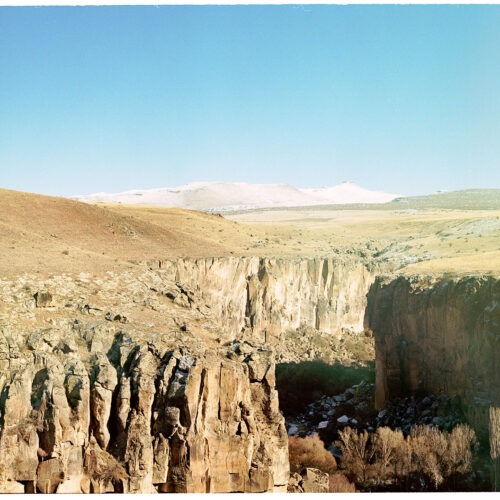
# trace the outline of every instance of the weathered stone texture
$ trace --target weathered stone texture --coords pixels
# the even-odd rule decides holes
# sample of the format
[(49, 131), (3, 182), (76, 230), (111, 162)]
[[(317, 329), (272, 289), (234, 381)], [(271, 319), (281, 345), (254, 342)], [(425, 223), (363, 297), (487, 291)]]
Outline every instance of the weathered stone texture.
[(290, 478), (287, 490), (288, 493), (329, 493), (329, 474), (314, 468), (306, 468), (300, 473), (295, 473), (290, 476)]
[(359, 331), (363, 329), (363, 322), (366, 305), (366, 294), (375, 277), (361, 260), (305, 259), (256, 258), (217, 258), (168, 260), (149, 263), (160, 268), (169, 279), (185, 284), (200, 293), (230, 335), (255, 339), (272, 344), (276, 344), (283, 332), (303, 325), (334, 334), (340, 334), (342, 327)]
[[(252, 342), (224, 342), (220, 340), (220, 327), (209, 318), (202, 303), (193, 304), (193, 294), (153, 273), (126, 277), (126, 287), (113, 277), (107, 282), (83, 277), (80, 282), (54, 277), (49, 284), (56, 299), (50, 309), (38, 308), (33, 293), (24, 284), (0, 282), (0, 293), (5, 292), (0, 327), (0, 492), (88, 493), (123, 492), (252, 492), (285, 491), (289, 476), (287, 432), (279, 408), (274, 373), (275, 354), (271, 349)], [(122, 322), (111, 320), (117, 314), (106, 314), (115, 307), (132, 318), (125, 327)], [(169, 298), (156, 290), (168, 290)], [(32, 286), (41, 289), (45, 284), (36, 283)]]
[(45, 354), (32, 362), (4, 386), (3, 421), (0, 443), (3, 474), (1, 490), (15, 490), (15, 482), (32, 481), (39, 492), (122, 491), (147, 493), (156, 491), (185, 492), (279, 491), (286, 487), (289, 474), (287, 436), (274, 385), (274, 361), (272, 351), (255, 348), (248, 361), (236, 353), (237, 345), (224, 349), (169, 351), (159, 358), (139, 344), (122, 365), (114, 366), (100, 358), (90, 359), (90, 372), (78, 372), (78, 362), (65, 359), (61, 362), (53, 355)]

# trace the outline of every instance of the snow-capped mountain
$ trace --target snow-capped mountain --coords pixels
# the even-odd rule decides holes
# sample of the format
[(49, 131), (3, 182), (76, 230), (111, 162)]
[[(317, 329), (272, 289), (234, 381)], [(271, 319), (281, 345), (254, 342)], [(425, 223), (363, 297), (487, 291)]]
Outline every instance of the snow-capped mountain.
[(222, 211), (276, 207), (309, 206), (324, 204), (384, 203), (392, 200), (400, 195), (365, 189), (351, 182), (345, 182), (339, 185), (331, 187), (299, 189), (285, 183), (273, 184), (228, 183), (223, 182), (195, 182), (175, 188), (161, 188), (145, 190), (133, 190), (115, 194), (105, 193), (99, 193), (83, 196), (74, 196), (75, 200), (94, 202), (98, 201), (114, 203), (158, 205), (212, 211)]

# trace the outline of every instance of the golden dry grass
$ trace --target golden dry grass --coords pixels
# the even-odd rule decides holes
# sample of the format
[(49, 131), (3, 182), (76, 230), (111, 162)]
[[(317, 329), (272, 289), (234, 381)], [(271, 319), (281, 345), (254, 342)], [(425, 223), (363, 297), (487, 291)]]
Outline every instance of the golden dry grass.
[(414, 257), (424, 259), (420, 262), (409, 262), (397, 271), (404, 273), (490, 273), (495, 274), (500, 272), (500, 210), (467, 211), (463, 210), (397, 210), (391, 211), (369, 210), (321, 210), (310, 207), (267, 211), (263, 210), (232, 215), (230, 219), (246, 224), (276, 227), (302, 233), (303, 248), (307, 248), (311, 255), (329, 253), (334, 249), (363, 248), (369, 245), (370, 251), (366, 253), (376, 257), (380, 262), (394, 258)]

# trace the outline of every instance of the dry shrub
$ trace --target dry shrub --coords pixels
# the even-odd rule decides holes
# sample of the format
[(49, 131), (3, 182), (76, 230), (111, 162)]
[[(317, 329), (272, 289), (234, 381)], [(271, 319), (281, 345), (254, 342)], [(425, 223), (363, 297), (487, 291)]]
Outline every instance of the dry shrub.
[(342, 457), (342, 464), (345, 469), (354, 474), (361, 484), (366, 484), (371, 461), (375, 451), (373, 446), (369, 441), (370, 436), (368, 432), (358, 433), (357, 430), (348, 427), (339, 433), (341, 441)]
[(449, 475), (454, 472), (462, 474), (471, 470), (472, 457), (474, 449), (479, 445), (478, 441), (473, 430), (465, 425), (457, 425), (451, 433), (449, 445), (447, 452), (447, 464), (446, 474)]
[(387, 476), (388, 468), (394, 461), (397, 453), (397, 449), (404, 440), (404, 436), (401, 430), (394, 431), (388, 427), (381, 427), (377, 429), (375, 434), (372, 438), (373, 445), (376, 458), (376, 462), (381, 479), (385, 480)]
[(467, 425), (458, 425), (451, 433), (440, 431), (437, 427), (425, 426), (414, 426), (406, 440), (401, 431), (386, 427), (378, 428), (375, 433), (361, 433), (349, 427), (340, 432), (343, 469), (354, 477), (357, 484), (364, 486), (375, 485), (387, 480), (408, 484), (414, 478), (426, 478), (436, 489), (448, 478), (455, 478), (471, 470), (472, 454), (477, 442), (474, 432)]
[(354, 493), (359, 491), (356, 489), (355, 484), (349, 481), (347, 477), (341, 472), (337, 472), (333, 474), (330, 474), (329, 479), (329, 493)]
[(394, 468), (394, 475), (398, 483), (406, 482), (411, 472), (415, 469), (414, 465), (412, 443), (411, 436), (407, 436), (407, 438), (399, 443), (395, 454), (393, 466)]
[(423, 426), (416, 426), (412, 428), (410, 435), (411, 437), (411, 446), (413, 454), (415, 470), (427, 476), (434, 484), (436, 488), (442, 483), (444, 478), (440, 466), (440, 458), (446, 452), (447, 442), (446, 436), (437, 427)]
[(91, 440), (86, 451), (84, 459), (84, 466), (88, 474), (91, 479), (105, 483), (108, 482), (120, 483), (120, 481), (127, 478), (128, 476), (124, 467), (111, 455), (107, 452), (101, 449), (95, 440)]
[(289, 456), (291, 472), (300, 472), (305, 468), (315, 468), (327, 473), (331, 473), (337, 469), (337, 465), (334, 457), (324, 446), (324, 444), (317, 434), (302, 438), (295, 436), (289, 437)]
[(477, 443), (474, 431), (465, 425), (458, 425), (451, 433), (441, 432), (437, 427), (421, 426), (416, 426), (411, 430), (412, 448), (417, 470), (429, 477), (436, 488), (448, 477), (467, 473), (471, 468), (472, 452)]

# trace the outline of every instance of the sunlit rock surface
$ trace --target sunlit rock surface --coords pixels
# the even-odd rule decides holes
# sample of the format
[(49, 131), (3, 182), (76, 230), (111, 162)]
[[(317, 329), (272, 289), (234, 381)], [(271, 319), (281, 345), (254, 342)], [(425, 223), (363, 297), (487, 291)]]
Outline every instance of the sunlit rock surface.
[(283, 332), (304, 325), (329, 333), (339, 335), (342, 329), (362, 330), (366, 303), (366, 294), (374, 279), (374, 273), (367, 268), (366, 263), (358, 259), (288, 259), (254, 258), (179, 259), (150, 262), (152, 266), (161, 268), (171, 280), (185, 284), (201, 294), (225, 329), (244, 338), (248, 337), (273, 344), (278, 342)]
[(219, 337), (220, 329), (205, 312), (204, 304), (193, 305), (193, 296), (177, 285), (151, 272), (116, 276), (110, 273), (105, 278), (86, 275), (54, 277), (41, 283), (31, 276), (0, 284), (2, 299), (0, 314), (0, 491), (60, 493), (95, 492), (251, 492), (286, 491), (289, 477), (287, 436), (275, 386), (273, 350), (253, 342), (227, 342)]

